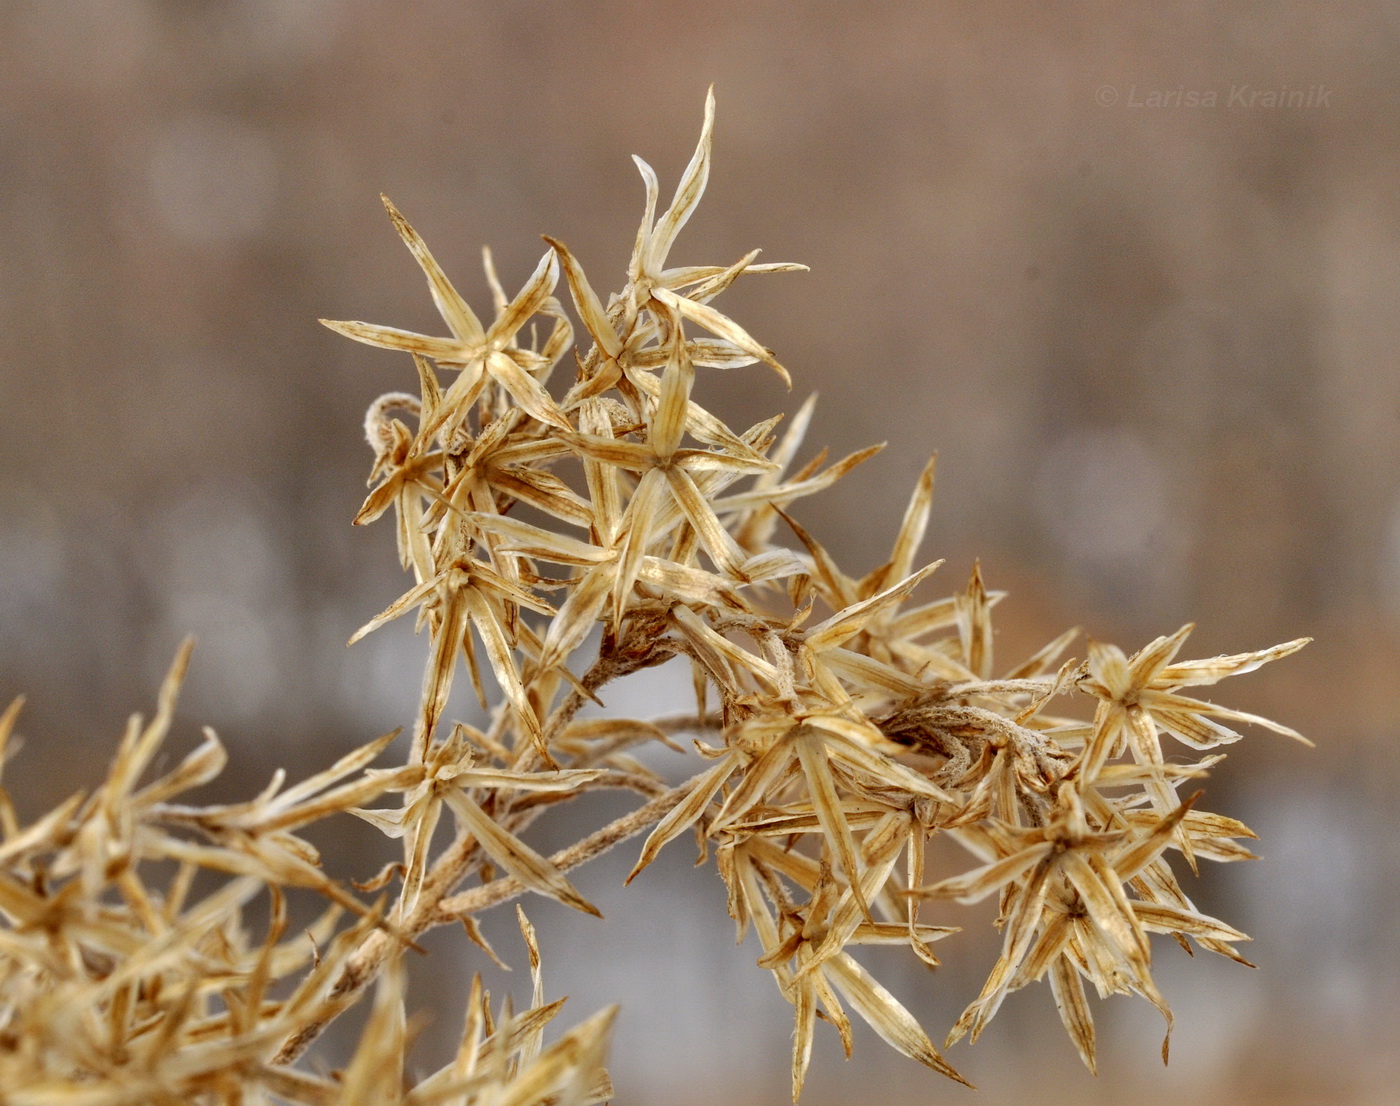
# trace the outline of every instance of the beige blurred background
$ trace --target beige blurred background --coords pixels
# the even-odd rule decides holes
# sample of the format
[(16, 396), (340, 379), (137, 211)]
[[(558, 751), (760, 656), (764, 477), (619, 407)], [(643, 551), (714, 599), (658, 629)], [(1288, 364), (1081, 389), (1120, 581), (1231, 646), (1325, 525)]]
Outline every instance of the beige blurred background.
[[(317, 316), (436, 327), (422, 280), (385, 219), (377, 194), (390, 193), (471, 298), (484, 300), (478, 249), (490, 243), (508, 287), (530, 272), (546, 232), (569, 243), (600, 290), (618, 287), (643, 197), (629, 153), (651, 160), (669, 191), (691, 153), (708, 83), (719, 99), (712, 186), (672, 257), (680, 263), (729, 262), (754, 245), (811, 273), (754, 280), (728, 294), (728, 308), (794, 371), (793, 396), (761, 369), (704, 381), (702, 398), (739, 423), (822, 393), (807, 452), (890, 441), (885, 453), (799, 513), (856, 572), (878, 563), (928, 452), (941, 454), (936, 508), (925, 550), (951, 590), (979, 556), (991, 586), (1007, 588), (998, 655), (1011, 662), (1070, 623), (1130, 647), (1196, 619), (1195, 656), (1316, 636), (1304, 654), (1222, 690), (1229, 704), (1281, 718), (1317, 739), (1316, 751), (1253, 732), (1210, 781), (1209, 803), (1258, 829), (1263, 862), (1206, 873), (1198, 901), (1253, 934), (1257, 972), (1158, 946), (1160, 980), (1180, 1019), (1169, 1069), (1157, 1064), (1157, 1016), (1120, 998), (1097, 1007), (1105, 1053), (1097, 1081), (1080, 1069), (1043, 988), (1015, 996), (981, 1042), (949, 1053), (980, 1093), (942, 1084), (864, 1033), (849, 1064), (824, 1033), (805, 1102), (1393, 1103), (1400, 1074), (1400, 847), (1397, 664), (1400, 660), (1400, 216), (1400, 10), (1390, 3), (1002, 3), (482, 3), (442, 0), (0, 0), (0, 702), (26, 690), (25, 751), (5, 776), (30, 811), (96, 778), (129, 709), (145, 709), (182, 635), (200, 635), (177, 742), (211, 723), (235, 751), (229, 790), (247, 795), (280, 763), (298, 772), (411, 718), (425, 644), (398, 623), (347, 652), (346, 636), (401, 590), (389, 529), (352, 530), (370, 457), (359, 436), (362, 410), (382, 390), (412, 386), (398, 357), (350, 344), (315, 324)], [(550, 994), (570, 993), (574, 1021), (608, 1001), (624, 1002), (613, 1066), (621, 1103), (786, 1102), (790, 1013), (748, 947), (735, 950), (717, 878), (677, 854), (623, 892), (631, 849), (579, 875), (607, 924), (539, 905)], [(977, 989), (995, 953), (983, 934), (945, 943), (946, 969), (934, 975), (891, 957), (876, 969), (940, 1036)], [(421, 1043), (425, 1066), (457, 1031), (462, 987), (481, 957), (455, 933), (435, 942), (435, 976), (416, 998), (439, 1011)], [(613, 697), (619, 710), (662, 710), (687, 680), (668, 672)], [(327, 854), (347, 873), (372, 871), (384, 847), (356, 828)], [(524, 959), (506, 911), (491, 928), (507, 958)], [(1268, 92), (1300, 92), (1303, 106), (1267, 107)]]

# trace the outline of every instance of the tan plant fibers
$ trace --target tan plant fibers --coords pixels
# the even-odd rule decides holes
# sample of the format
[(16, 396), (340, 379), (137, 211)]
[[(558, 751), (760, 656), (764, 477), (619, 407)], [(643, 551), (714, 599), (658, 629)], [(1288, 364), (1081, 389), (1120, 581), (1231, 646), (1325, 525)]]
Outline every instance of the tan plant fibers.
[[(1180, 796), (1247, 722), (1298, 737), (1277, 724), (1196, 698), (1189, 691), (1295, 652), (1305, 640), (1232, 656), (1177, 661), (1189, 625), (1133, 653), (1090, 640), (1085, 661), (1061, 660), (1075, 630), (1004, 671), (993, 664), (991, 610), (1002, 596), (973, 577), (946, 599), (914, 600), (937, 566), (916, 561), (931, 504), (933, 462), (916, 485), (887, 562), (860, 578), (847, 575), (792, 512), (877, 451), (797, 462), (811, 401), (777, 434), (778, 417), (736, 432), (691, 398), (696, 375), (780, 363), (711, 302), (740, 276), (802, 268), (781, 263), (667, 267), (667, 257), (707, 184), (714, 106), (709, 98), (700, 142), (668, 208), (658, 216), (658, 179), (644, 161), (645, 212), (621, 291), (602, 299), (569, 249), (554, 239), (523, 289), (508, 297), (486, 256), (494, 319), (482, 322), (392, 203), (388, 214), (421, 267), (450, 336), (434, 337), (354, 321), (326, 324), (353, 339), (410, 354), (420, 392), (382, 396), (365, 421), (376, 459), (359, 524), (394, 510), (400, 559), (416, 583), (355, 637), (411, 611), (432, 644), (406, 764), (370, 768), (395, 735), (382, 736), (295, 787), (278, 775), (255, 799), (234, 805), (184, 805), (180, 796), (220, 773), (226, 751), (212, 732), (169, 773), (143, 783), (167, 736), (190, 649), (182, 648), (149, 722), (132, 718), (104, 784), (23, 826), (0, 791), (0, 1103), (10, 1106), (231, 1103), (580, 1105), (612, 1094), (602, 1064), (613, 1010), (602, 1011), (546, 1045), (543, 1033), (563, 1002), (545, 1002), (533, 929), (519, 914), (535, 982), (527, 1009), (493, 1008), (477, 979), (456, 1057), (416, 1085), (407, 1080), (404, 951), (432, 926), (460, 924), (483, 946), (475, 915), (530, 891), (596, 914), (566, 874), (575, 866), (648, 829), (633, 875), (687, 831), (715, 858), (739, 936), (756, 931), (765, 968), (796, 1012), (791, 1085), (800, 1094), (818, 1018), (833, 1024), (849, 1054), (852, 1011), (898, 1051), (961, 1081), (914, 1018), (859, 962), (859, 945), (899, 944), (934, 969), (933, 943), (953, 931), (920, 916), (928, 900), (999, 898), (1002, 952), (948, 1040), (980, 1034), (1011, 990), (1048, 978), (1062, 1022), (1087, 1066), (1095, 1067), (1095, 1032), (1085, 994), (1137, 993), (1172, 1018), (1151, 977), (1151, 932), (1237, 959), (1242, 932), (1195, 909), (1169, 863), (1243, 860), (1248, 828)], [(303, 828), (346, 812), (403, 841), (403, 858), (357, 891), (397, 890), (373, 904), (323, 874)], [(683, 656), (694, 671), (695, 713), (651, 720), (578, 718), (611, 680)], [(636, 810), (549, 858), (520, 835), (553, 806), (604, 787), (638, 793)], [(358, 1048), (345, 1070), (325, 1075), (298, 1061), (332, 1020), (363, 998), (371, 1005)], [(698, 771), (672, 788), (632, 755), (640, 744), (692, 737)], [(486, 706), (485, 667), (501, 691), (484, 729), (442, 718), (460, 667)], [(568, 387), (549, 387), (574, 333), (554, 290), (562, 273), (589, 341)], [(293, 887), (319, 891), (328, 908), (309, 933), (289, 933), (284, 894)], [(965, 874), (929, 884), (924, 875), (927, 850), (956, 844), (976, 858)], [(0, 718), (0, 755), (15, 729), (18, 700)], [(456, 831), (447, 848), (430, 847), (444, 814)]]

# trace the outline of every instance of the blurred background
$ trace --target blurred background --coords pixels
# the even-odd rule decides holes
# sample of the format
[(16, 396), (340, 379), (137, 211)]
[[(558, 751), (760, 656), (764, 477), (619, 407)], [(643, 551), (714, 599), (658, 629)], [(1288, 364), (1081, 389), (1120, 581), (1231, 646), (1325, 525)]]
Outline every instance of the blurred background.
[[(620, 287), (643, 196), (629, 153), (651, 161), (668, 196), (696, 141), (706, 85), (716, 83), (718, 114), (711, 188), (672, 255), (674, 263), (728, 263), (754, 246), (812, 272), (740, 282), (724, 308), (777, 353), (797, 381), (791, 396), (761, 368), (703, 380), (700, 398), (739, 426), (822, 394), (804, 457), (888, 440), (886, 452), (797, 513), (857, 573), (882, 561), (918, 470), (938, 450), (936, 507), (924, 551), (951, 592), (979, 557), (990, 586), (1006, 589), (997, 654), (1009, 665), (1070, 624), (1130, 649), (1196, 619), (1189, 655), (1242, 651), (1310, 633), (1318, 640), (1298, 657), (1226, 685), (1219, 698), (1302, 729), (1317, 750), (1253, 731), (1210, 780), (1207, 804), (1256, 828), (1263, 861), (1204, 874), (1197, 902), (1254, 935), (1254, 971), (1157, 945), (1159, 979), (1180, 1020), (1168, 1069), (1157, 1063), (1161, 1024), (1146, 1004), (1100, 1003), (1101, 1077), (1081, 1069), (1043, 987), (1014, 995), (983, 1039), (948, 1056), (982, 1091), (946, 1085), (864, 1033), (850, 1062), (823, 1030), (804, 1102), (1391, 1103), (1400, 1073), (1400, 754), (1395, 679), (1400, 658), (1400, 264), (1400, 17), (1392, 4), (1109, 4), (709, 2), (480, 3), (457, 0), (6, 0), (0, 3), (0, 702), (27, 691), (23, 753), (6, 778), (29, 813), (98, 778), (128, 711), (146, 709), (182, 635), (200, 636), (172, 755), (212, 724), (234, 751), (227, 790), (247, 796), (280, 764), (304, 772), (412, 717), (426, 644), (399, 622), (346, 651), (344, 640), (402, 590), (390, 528), (351, 529), (371, 457), (360, 433), (362, 410), (381, 391), (413, 386), (400, 357), (348, 343), (315, 323), (319, 316), (440, 330), (421, 277), (384, 216), (377, 194), (390, 193), (470, 299), (486, 302), (478, 250), (490, 243), (507, 287), (517, 288), (542, 253), (541, 232), (567, 241), (600, 291)], [(620, 1103), (786, 1102), (791, 1013), (748, 947), (734, 948), (719, 881), (680, 845), (624, 893), (630, 846), (577, 875), (606, 924), (536, 902), (550, 995), (572, 994), (566, 1022), (622, 1000), (612, 1067)], [(894, 956), (870, 962), (940, 1040), (996, 956), (987, 916), (965, 911), (976, 930), (944, 943), (936, 975)], [(425, 1068), (451, 1044), (478, 951), (448, 933), (416, 1001), (437, 1011), (419, 1046)], [(661, 713), (686, 693), (688, 673), (666, 670), (609, 698), (616, 710)], [(358, 825), (326, 855), (347, 874), (373, 871), (386, 847)], [(508, 961), (525, 959), (508, 910), (487, 926)], [(541, 825), (537, 845), (562, 845), (571, 827)], [(613, 813), (601, 804), (580, 814), (580, 832)]]

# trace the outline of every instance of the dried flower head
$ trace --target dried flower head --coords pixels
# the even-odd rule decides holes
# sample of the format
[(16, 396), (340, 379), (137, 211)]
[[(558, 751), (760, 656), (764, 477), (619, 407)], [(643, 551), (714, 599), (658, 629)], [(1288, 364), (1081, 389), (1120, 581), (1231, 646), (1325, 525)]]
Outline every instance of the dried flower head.
[[(1227, 723), (1289, 729), (1182, 693), (1289, 655), (1307, 639), (1237, 656), (1177, 662), (1189, 625), (1133, 653), (1090, 640), (1085, 661), (1064, 660), (1073, 630), (1006, 670), (993, 662), (992, 611), (1001, 599), (980, 573), (942, 598), (922, 597), (941, 562), (919, 563), (935, 478), (931, 460), (915, 487), (886, 562), (863, 576), (849, 575), (798, 519), (799, 500), (823, 490), (879, 450), (797, 464), (813, 405), (807, 401), (779, 437), (779, 415), (736, 431), (694, 399), (697, 375), (763, 364), (790, 381), (775, 355), (711, 303), (740, 276), (799, 270), (746, 255), (729, 265), (666, 266), (709, 176), (715, 101), (708, 96), (698, 147), (664, 213), (655, 172), (639, 159), (646, 205), (621, 289), (603, 300), (575, 256), (554, 238), (522, 290), (508, 299), (486, 254), (495, 318), (484, 324), (401, 213), (385, 199), (392, 223), (421, 268), (450, 337), (360, 322), (326, 323), (352, 339), (403, 353), (418, 395), (390, 391), (371, 405), (364, 428), (375, 455), (360, 524), (394, 511), (399, 557), (414, 583), (354, 638), (411, 611), (430, 641), (410, 753), (399, 767), (371, 768), (395, 736), (385, 734), (292, 788), (280, 775), (247, 803), (191, 806), (180, 796), (219, 774), (226, 752), (213, 733), (164, 776), (142, 783), (170, 729), (190, 646), (182, 648), (150, 722), (131, 720), (104, 784), (22, 827), (0, 791), (0, 1103), (489, 1103), (591, 1103), (611, 1094), (602, 1063), (613, 1011), (603, 1011), (546, 1045), (543, 1032), (561, 1005), (544, 1001), (535, 931), (519, 914), (535, 987), (527, 1010), (494, 1012), (478, 980), (471, 989), (461, 1047), (444, 1068), (410, 1086), (403, 955), (429, 927), (459, 922), (490, 958), (475, 915), (531, 891), (597, 914), (565, 873), (649, 829), (630, 880), (687, 831), (714, 855), (739, 937), (756, 932), (765, 968), (796, 1012), (791, 1086), (800, 1094), (819, 1017), (833, 1024), (849, 1054), (852, 1011), (898, 1051), (963, 1082), (915, 1019), (857, 958), (863, 944), (901, 944), (931, 970), (949, 926), (931, 923), (928, 904), (998, 897), (1002, 952), (948, 1040), (982, 1033), (1010, 992), (1047, 977), (1068, 1036), (1093, 1069), (1096, 1035), (1086, 994), (1139, 993), (1172, 1020), (1151, 973), (1153, 932), (1239, 960), (1244, 933), (1195, 909), (1170, 861), (1243, 860), (1249, 829), (1182, 796), (1239, 736)], [(653, 719), (579, 719), (613, 679), (683, 656), (694, 672), (695, 712)], [(303, 828), (346, 813), (403, 842), (403, 861), (350, 889), (324, 875)], [(638, 793), (637, 809), (548, 858), (522, 836), (550, 808), (600, 788)], [(371, 1010), (353, 1060), (332, 1078), (297, 1063), (331, 1020), (372, 991)], [(636, 746), (692, 736), (699, 770), (672, 787), (637, 760)], [(567, 389), (550, 385), (575, 333), (554, 293), (561, 273), (589, 344)], [(460, 666), (491, 713), (483, 729), (443, 718)], [(286, 897), (295, 891), (327, 900), (310, 936), (288, 934)], [(929, 883), (928, 853), (951, 843), (974, 857), (963, 874)], [(0, 765), (20, 708), (0, 715)], [(444, 812), (456, 827), (450, 845), (433, 847)], [(1167, 759), (1164, 738), (1203, 756)], [(489, 700), (483, 658), (501, 695)]]

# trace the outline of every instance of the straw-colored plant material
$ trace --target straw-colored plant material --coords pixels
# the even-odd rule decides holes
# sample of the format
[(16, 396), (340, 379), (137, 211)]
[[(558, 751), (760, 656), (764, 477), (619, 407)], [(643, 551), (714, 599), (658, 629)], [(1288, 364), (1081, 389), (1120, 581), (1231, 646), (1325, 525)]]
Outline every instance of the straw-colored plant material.
[[(478, 983), (467, 997), (463, 1042), (449, 1065), (410, 1086), (403, 955), (429, 927), (460, 923), (484, 947), (474, 915), (530, 891), (594, 914), (568, 870), (645, 831), (634, 878), (673, 840), (693, 832), (716, 859), (739, 935), (756, 931), (765, 968), (794, 1008), (793, 1096), (801, 1092), (818, 1019), (831, 1023), (849, 1053), (852, 1012), (901, 1053), (961, 1081), (924, 1029), (858, 959), (862, 944), (901, 944), (932, 970), (949, 906), (997, 896), (1003, 950), (948, 1040), (982, 1033), (1010, 992), (1046, 978), (1073, 1046), (1093, 1069), (1096, 1037), (1087, 994), (1138, 993), (1172, 1019), (1152, 976), (1153, 932), (1239, 960), (1244, 933), (1195, 909), (1171, 864), (1245, 859), (1243, 824), (1200, 809), (1195, 784), (1243, 724), (1292, 731), (1184, 692), (1289, 655), (1306, 639), (1235, 656), (1179, 661), (1190, 626), (1128, 653), (1090, 640), (1085, 661), (1064, 660), (1073, 630), (1005, 671), (993, 662), (991, 612), (1000, 599), (980, 573), (942, 599), (920, 598), (938, 566), (917, 561), (933, 495), (932, 461), (917, 483), (885, 564), (852, 577), (799, 521), (801, 504), (876, 452), (798, 462), (811, 401), (780, 431), (777, 417), (734, 430), (694, 400), (696, 377), (760, 364), (790, 379), (777, 357), (712, 302), (740, 276), (801, 269), (788, 263), (666, 267), (709, 176), (714, 103), (709, 97), (698, 149), (664, 212), (654, 171), (640, 160), (646, 208), (621, 290), (603, 299), (572, 252), (551, 238), (534, 274), (509, 298), (486, 257), (493, 312), (478, 316), (398, 209), (385, 200), (393, 224), (422, 269), (449, 336), (437, 337), (357, 321), (326, 324), (353, 339), (408, 354), (401, 367), (419, 394), (390, 392), (370, 407), (371, 489), (357, 524), (394, 512), (400, 557), (414, 584), (355, 637), (411, 611), (431, 643), (406, 764), (372, 768), (393, 737), (378, 738), (292, 788), (280, 777), (245, 804), (186, 806), (181, 795), (218, 775), (226, 754), (213, 732), (166, 775), (146, 780), (168, 735), (190, 647), (182, 648), (149, 722), (132, 718), (104, 783), (23, 827), (0, 800), (0, 1103), (7, 1106), (229, 1103), (582, 1104), (610, 1094), (602, 1064), (612, 1010), (545, 1041), (559, 1002), (544, 1002), (535, 932), (520, 915), (535, 985), (528, 1008), (494, 1013)], [(689, 658), (698, 701), (688, 718), (578, 720), (612, 680), (676, 657)], [(348, 812), (403, 842), (403, 861), (353, 890), (325, 877), (304, 828)], [(552, 807), (602, 787), (638, 793), (637, 809), (550, 857), (521, 836)], [(361, 1000), (371, 1007), (358, 1049), (344, 1071), (328, 1077), (299, 1062), (334, 1017)], [(699, 759), (689, 781), (670, 788), (633, 757), (636, 745), (694, 737)], [(491, 715), (483, 730), (444, 719), (449, 693), (462, 668)], [(327, 912), (308, 934), (288, 932), (285, 895), (293, 887), (323, 895)], [(956, 845), (974, 858), (962, 874), (929, 883), (928, 853)], [(562, 385), (553, 372), (573, 347), (573, 328), (556, 294), (561, 275), (587, 337)], [(17, 723), (18, 701), (0, 719), (0, 760)], [(444, 816), (457, 831), (450, 846), (432, 848)], [(487, 704), (485, 666), (502, 696)]]

